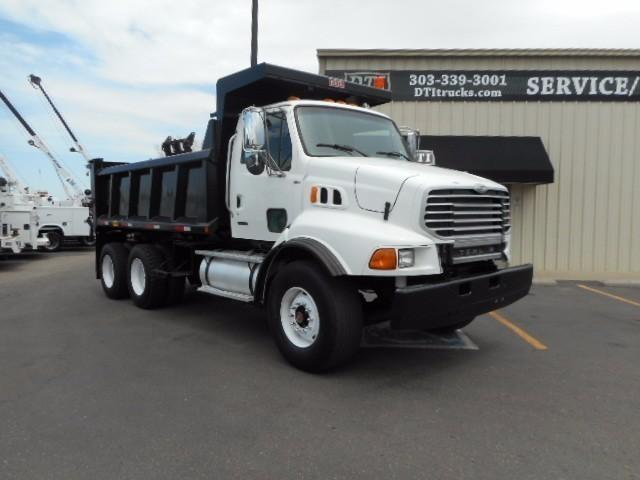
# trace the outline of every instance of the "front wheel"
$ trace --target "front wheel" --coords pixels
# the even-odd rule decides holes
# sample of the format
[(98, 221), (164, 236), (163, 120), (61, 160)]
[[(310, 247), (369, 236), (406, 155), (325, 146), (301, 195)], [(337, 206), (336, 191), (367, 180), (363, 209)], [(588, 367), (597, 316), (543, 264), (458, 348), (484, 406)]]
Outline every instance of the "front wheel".
[(356, 353), (361, 340), (363, 319), (362, 310), (357, 290), (344, 278), (331, 277), (318, 266), (310, 262), (297, 261), (284, 266), (277, 274), (270, 286), (268, 300), (269, 325), (277, 346), (282, 354), (292, 365), (303, 370), (315, 372), (325, 371), (345, 363)]

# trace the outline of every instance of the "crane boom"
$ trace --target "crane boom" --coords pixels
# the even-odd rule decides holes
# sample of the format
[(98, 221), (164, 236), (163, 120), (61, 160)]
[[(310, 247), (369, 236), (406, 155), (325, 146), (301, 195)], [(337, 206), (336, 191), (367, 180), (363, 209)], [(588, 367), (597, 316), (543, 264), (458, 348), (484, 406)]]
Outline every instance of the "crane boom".
[(85, 201), (85, 195), (81, 187), (70, 172), (60, 163), (47, 146), (4, 94), (0, 89), (0, 98), (28, 133), (30, 137), (28, 143), (42, 151), (50, 160), (66, 194), (69, 198), (75, 202), (81, 202)]
[(50, 97), (42, 84), (42, 78), (35, 75), (30, 74), (28, 78), (33, 87), (40, 90), (62, 124), (74, 143), (75, 147), (70, 149), (70, 151), (79, 153), (83, 156), (87, 163), (87, 168), (89, 165), (90, 157), (75, 135), (58, 109)]

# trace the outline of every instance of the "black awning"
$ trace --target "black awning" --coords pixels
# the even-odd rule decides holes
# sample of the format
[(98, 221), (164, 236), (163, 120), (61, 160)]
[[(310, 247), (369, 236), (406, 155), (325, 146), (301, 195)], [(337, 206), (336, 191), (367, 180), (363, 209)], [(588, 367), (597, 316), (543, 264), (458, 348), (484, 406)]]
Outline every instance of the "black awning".
[(543, 184), (554, 183), (554, 170), (542, 141), (539, 137), (450, 136), (420, 136), (420, 148), (424, 150), (433, 150), (436, 158), (436, 164), (442, 167), (465, 171), (505, 184), (516, 183)]

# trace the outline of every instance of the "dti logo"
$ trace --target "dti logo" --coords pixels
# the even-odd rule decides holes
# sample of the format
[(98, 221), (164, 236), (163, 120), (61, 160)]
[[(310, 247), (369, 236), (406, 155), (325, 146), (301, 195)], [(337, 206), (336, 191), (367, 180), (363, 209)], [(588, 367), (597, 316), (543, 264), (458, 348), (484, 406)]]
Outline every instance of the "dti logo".
[(379, 88), (389, 90), (391, 89), (390, 74), (389, 72), (381, 72), (369, 71), (367, 72), (346, 72), (344, 75), (346, 81), (370, 87)]

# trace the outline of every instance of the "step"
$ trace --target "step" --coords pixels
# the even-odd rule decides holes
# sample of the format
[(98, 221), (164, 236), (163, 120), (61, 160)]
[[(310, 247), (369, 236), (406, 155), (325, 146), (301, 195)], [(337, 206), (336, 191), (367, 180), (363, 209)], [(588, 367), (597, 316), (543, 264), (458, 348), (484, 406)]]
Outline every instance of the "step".
[(227, 250), (217, 249), (219, 250), (196, 250), (195, 254), (207, 257), (211, 257), (246, 262), (256, 264), (262, 263), (266, 255), (259, 253), (241, 251)]
[(197, 289), (198, 291), (226, 298), (228, 298), (244, 302), (252, 302), (254, 298), (252, 295), (228, 291), (209, 286), (202, 286)]

